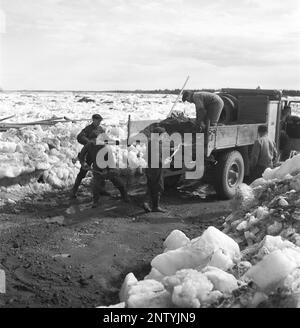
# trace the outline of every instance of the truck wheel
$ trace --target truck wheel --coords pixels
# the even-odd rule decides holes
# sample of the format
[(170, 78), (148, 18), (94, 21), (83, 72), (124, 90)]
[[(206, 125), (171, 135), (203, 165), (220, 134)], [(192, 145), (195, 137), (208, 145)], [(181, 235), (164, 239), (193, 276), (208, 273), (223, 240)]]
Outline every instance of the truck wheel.
[(218, 196), (223, 199), (230, 199), (234, 196), (236, 192), (236, 188), (243, 182), (244, 176), (244, 161), (242, 156), (240, 152), (236, 151), (232, 151), (226, 153), (222, 155), (216, 168), (216, 173), (215, 188)]

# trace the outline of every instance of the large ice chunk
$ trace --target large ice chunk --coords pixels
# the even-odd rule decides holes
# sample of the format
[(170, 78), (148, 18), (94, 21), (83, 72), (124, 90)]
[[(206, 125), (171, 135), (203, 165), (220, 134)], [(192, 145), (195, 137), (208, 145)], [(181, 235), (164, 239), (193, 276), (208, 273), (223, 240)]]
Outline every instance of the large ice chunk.
[(164, 288), (163, 284), (155, 280), (149, 280), (143, 280), (138, 282), (130, 287), (128, 291), (128, 298), (125, 302), (128, 308), (152, 308), (171, 307), (171, 294)]
[(262, 242), (262, 244), (257, 254), (258, 258), (262, 258), (261, 259), (266, 255), (274, 251), (279, 249), (283, 249), (289, 247), (295, 247), (295, 245), (289, 241), (287, 240), (283, 240), (281, 236), (272, 236), (269, 235), (265, 236)]
[(297, 155), (285, 161), (281, 166), (271, 170), (271, 169), (266, 170), (263, 174), (263, 178), (266, 180), (274, 179), (276, 178), (278, 179), (282, 179), (289, 174), (291, 175), (295, 173), (300, 170), (300, 154)]
[(204, 266), (208, 263), (209, 257), (204, 251), (194, 248), (190, 246), (187, 246), (166, 252), (155, 257), (151, 262), (152, 267), (160, 271), (163, 275), (168, 276), (175, 274), (178, 270), (186, 268), (186, 269), (190, 268), (194, 268), (200, 266), (201, 264)]
[[(225, 256), (233, 260), (240, 258), (240, 252), (238, 244), (232, 239), (225, 234), (212, 226), (205, 230), (202, 236), (192, 240), (188, 245), (177, 249), (166, 252), (155, 257), (151, 263), (152, 267), (156, 269), (166, 276), (173, 275), (179, 270), (200, 267), (204, 268), (209, 262), (215, 251), (221, 249)], [(217, 261), (217, 255), (215, 255), (214, 261)]]
[(178, 230), (173, 230), (168, 236), (164, 242), (163, 245), (165, 247), (165, 251), (167, 251), (177, 249), (186, 245), (190, 242), (190, 240), (182, 231)]
[(130, 289), (133, 285), (137, 284), (138, 280), (136, 278), (133, 273), (128, 273), (126, 276), (121, 288), (120, 292), (119, 293), (119, 297), (121, 302), (125, 301), (128, 297), (128, 294)]
[(221, 249), (225, 251), (232, 259), (236, 259), (240, 258), (240, 252), (239, 245), (231, 238), (216, 228), (212, 226), (210, 226), (203, 232), (202, 236), (191, 241), (192, 247), (200, 250), (204, 245), (207, 254), (213, 254), (216, 250)]
[(217, 249), (213, 254), (210, 261), (209, 260), (208, 266), (212, 266), (220, 269), (226, 271), (234, 266), (234, 263), (232, 259), (228, 253), (222, 249)]
[(161, 282), (165, 276), (160, 272), (157, 269), (153, 268), (152, 268), (149, 274), (145, 276), (144, 280), (145, 279), (153, 279), (158, 281)]
[(175, 305), (179, 307), (187, 307), (198, 308), (201, 306), (201, 302), (205, 302), (213, 288), (213, 285), (205, 275), (200, 272), (196, 270), (190, 269), (184, 269), (178, 271), (175, 275), (164, 278), (163, 282), (166, 287), (172, 294), (172, 300)]
[(218, 268), (214, 267), (206, 267), (206, 268), (202, 270), (203, 274), (213, 283), (214, 287), (214, 289), (218, 290), (223, 293), (228, 295), (234, 290), (238, 288), (238, 284), (236, 279), (233, 275), (226, 272)]
[(245, 279), (249, 279), (253, 281), (260, 289), (265, 290), (271, 290), (275, 288), (286, 276), (294, 270), (297, 266), (296, 262), (291, 259), (284, 254), (281, 250), (277, 250), (267, 255), (259, 262), (248, 270), (243, 277)]

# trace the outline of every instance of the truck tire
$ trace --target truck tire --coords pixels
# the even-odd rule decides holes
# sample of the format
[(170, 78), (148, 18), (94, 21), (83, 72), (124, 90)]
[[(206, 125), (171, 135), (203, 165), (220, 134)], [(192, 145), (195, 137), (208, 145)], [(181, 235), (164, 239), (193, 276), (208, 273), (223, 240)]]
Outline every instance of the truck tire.
[(218, 123), (225, 124), (229, 124), (227, 123), (231, 122), (232, 113), (233, 109), (227, 105), (225, 104), (222, 110)]
[(216, 166), (216, 171), (215, 188), (218, 196), (222, 199), (229, 199), (233, 198), (236, 192), (236, 188), (243, 182), (244, 176), (244, 161), (242, 156), (239, 151), (232, 151), (222, 154)]
[(237, 120), (237, 114), (238, 102), (236, 98), (230, 95), (221, 93), (219, 95), (222, 99), (224, 103), (223, 112), (222, 110), (221, 116), (219, 122), (224, 124), (228, 124), (229, 122), (233, 122)]

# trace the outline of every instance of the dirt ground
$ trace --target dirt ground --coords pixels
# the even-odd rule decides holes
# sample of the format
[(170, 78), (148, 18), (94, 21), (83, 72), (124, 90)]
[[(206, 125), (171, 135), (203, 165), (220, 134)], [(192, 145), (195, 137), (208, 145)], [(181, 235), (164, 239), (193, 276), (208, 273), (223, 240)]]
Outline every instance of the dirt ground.
[[(139, 280), (149, 273), (151, 259), (163, 251), (163, 242), (168, 234), (174, 229), (182, 230), (190, 238), (198, 237), (210, 224), (220, 228), (222, 217), (230, 213), (230, 205), (228, 201), (218, 201), (213, 194), (206, 199), (202, 199), (197, 192), (197, 186), (179, 191), (166, 192), (161, 203), (166, 209), (167, 213), (153, 213), (145, 214), (140, 206), (144, 190), (143, 186), (131, 191), (131, 202), (127, 204), (121, 201), (115, 191), (109, 196), (102, 197), (102, 202), (99, 208), (91, 209), (91, 196), (89, 186), (82, 186), (77, 200), (71, 202), (68, 198), (68, 191), (57, 191), (43, 196), (33, 195), (1, 208), (0, 217), (0, 268), (5, 269), (7, 293), (0, 295), (0, 307), (92, 307), (119, 303), (118, 293), (126, 273), (133, 272)], [(57, 222), (51, 222), (51, 218), (58, 216)]]

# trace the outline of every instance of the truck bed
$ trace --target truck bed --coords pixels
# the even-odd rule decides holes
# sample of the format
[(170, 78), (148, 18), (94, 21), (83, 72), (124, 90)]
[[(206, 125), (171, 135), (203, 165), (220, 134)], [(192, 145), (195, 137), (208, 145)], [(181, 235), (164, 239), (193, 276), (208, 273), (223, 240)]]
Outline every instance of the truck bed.
[(262, 124), (240, 124), (236, 125), (225, 125), (213, 127), (210, 127), (208, 132), (207, 149), (207, 156), (209, 156), (212, 151), (249, 145), (253, 144), (257, 138), (258, 134), (257, 133), (258, 126)]

